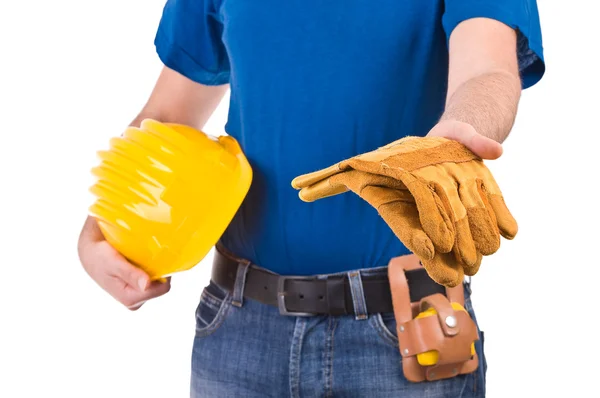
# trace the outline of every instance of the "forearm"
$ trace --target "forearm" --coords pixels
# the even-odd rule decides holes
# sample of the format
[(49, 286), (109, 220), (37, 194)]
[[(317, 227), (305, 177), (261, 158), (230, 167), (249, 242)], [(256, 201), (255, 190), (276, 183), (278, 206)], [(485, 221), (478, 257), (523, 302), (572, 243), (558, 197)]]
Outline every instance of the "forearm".
[(129, 125), (138, 126), (143, 119), (150, 118), (165, 123), (172, 123), (183, 124), (201, 130), (212, 115), (228, 90), (228, 85), (208, 86), (199, 84), (164, 66), (148, 100), (140, 112)]
[(521, 84), (518, 78), (514, 74), (501, 70), (485, 73), (473, 78), (469, 79), (454, 89), (452, 94), (448, 98), (445, 111), (440, 121), (457, 121), (470, 124), (480, 134), (501, 143), (507, 138), (514, 124), (521, 92)]

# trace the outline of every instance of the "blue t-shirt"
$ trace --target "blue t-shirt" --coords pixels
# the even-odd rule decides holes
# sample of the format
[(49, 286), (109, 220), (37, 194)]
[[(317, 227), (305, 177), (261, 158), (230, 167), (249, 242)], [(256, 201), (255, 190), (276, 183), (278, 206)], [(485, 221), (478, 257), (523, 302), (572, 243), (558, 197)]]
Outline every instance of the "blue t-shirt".
[(491, 17), (517, 29), (519, 61), (524, 89), (530, 87), (542, 77), (544, 69), (541, 29), (535, 0), (167, 0), (155, 39), (158, 55), (165, 65), (194, 81), (207, 85), (230, 84), (230, 108), (225, 131), (239, 141), (253, 168), (254, 178), (249, 194), (221, 240), (230, 251), (274, 272), (301, 275), (327, 273), (386, 265), (392, 257), (410, 253), (374, 209), (352, 192), (309, 203), (302, 202), (290, 183), (294, 177), (329, 166), (339, 161), (374, 149), (407, 135), (424, 136), (443, 113), (447, 84), (449, 35), (459, 22), (472, 17)]

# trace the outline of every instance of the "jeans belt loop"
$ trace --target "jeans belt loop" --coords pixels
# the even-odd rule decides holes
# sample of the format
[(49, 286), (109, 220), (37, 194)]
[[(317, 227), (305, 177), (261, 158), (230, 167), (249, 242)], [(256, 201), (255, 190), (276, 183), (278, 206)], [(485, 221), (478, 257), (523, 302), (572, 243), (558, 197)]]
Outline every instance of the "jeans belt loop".
[(361, 276), (360, 271), (352, 271), (347, 273), (352, 297), (355, 315), (355, 320), (364, 320), (368, 318), (367, 313), (367, 309), (363, 286), (362, 280)]
[(237, 270), (236, 277), (233, 290), (232, 299), (232, 304), (237, 307), (242, 307), (243, 303), (244, 291), (246, 280), (247, 273), (250, 265), (250, 261), (244, 261), (239, 263)]

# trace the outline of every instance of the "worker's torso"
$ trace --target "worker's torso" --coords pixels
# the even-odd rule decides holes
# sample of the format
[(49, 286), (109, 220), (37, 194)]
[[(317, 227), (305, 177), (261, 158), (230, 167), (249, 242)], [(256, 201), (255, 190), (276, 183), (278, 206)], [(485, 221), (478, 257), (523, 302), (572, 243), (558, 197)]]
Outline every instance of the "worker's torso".
[(441, 20), (443, 12), (441, 0), (331, 0), (217, 0), (217, 16), (223, 24), (223, 37), (231, 69), (231, 103), (226, 132), (238, 139), (254, 170), (254, 181), (246, 200), (222, 238), (223, 244), (233, 252), (275, 272), (290, 274), (314, 274), (385, 265), (390, 257), (409, 253), (372, 207), (351, 192), (310, 203), (303, 203), (289, 183), (295, 176), (323, 168), (349, 157), (369, 151), (406, 135), (425, 135), (442, 113), (446, 90), (448, 52)]

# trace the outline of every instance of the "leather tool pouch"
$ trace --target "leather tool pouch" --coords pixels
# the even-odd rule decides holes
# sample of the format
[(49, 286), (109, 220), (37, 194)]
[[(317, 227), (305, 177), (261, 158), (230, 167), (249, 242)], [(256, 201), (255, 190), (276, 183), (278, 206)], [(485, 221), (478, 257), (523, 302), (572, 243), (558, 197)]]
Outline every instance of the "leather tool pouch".
[[(446, 296), (438, 293), (425, 297), (416, 303), (411, 303), (405, 272), (421, 266), (415, 256), (406, 256), (393, 259), (390, 263), (388, 270), (398, 337), (404, 376), (412, 382), (430, 381), (449, 378), (462, 374), (471, 373), (478, 368), (478, 358), (472, 344), (478, 339), (477, 326), (466, 311), (460, 309), (456, 310), (451, 303), (457, 303), (464, 309), (464, 292), (462, 284), (453, 288), (446, 288)], [(429, 308), (435, 309), (429, 311), (429, 316), (418, 315)]]

